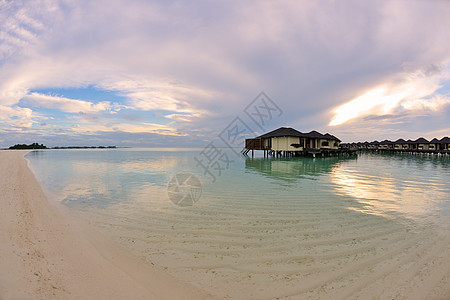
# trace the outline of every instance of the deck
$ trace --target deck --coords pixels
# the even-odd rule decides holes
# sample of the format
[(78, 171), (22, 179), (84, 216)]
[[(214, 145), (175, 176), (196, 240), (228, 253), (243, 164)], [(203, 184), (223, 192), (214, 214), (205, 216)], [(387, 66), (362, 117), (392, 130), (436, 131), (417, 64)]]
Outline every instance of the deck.
[(242, 154), (247, 156), (250, 151), (252, 152), (252, 157), (254, 157), (254, 150), (264, 150), (264, 157), (303, 157), (320, 157), (341, 156), (346, 156), (357, 155), (357, 150), (345, 149), (335, 149), (313, 148), (307, 148), (302, 150), (296, 151), (277, 151), (269, 149), (258, 149), (244, 148), (241, 152)]

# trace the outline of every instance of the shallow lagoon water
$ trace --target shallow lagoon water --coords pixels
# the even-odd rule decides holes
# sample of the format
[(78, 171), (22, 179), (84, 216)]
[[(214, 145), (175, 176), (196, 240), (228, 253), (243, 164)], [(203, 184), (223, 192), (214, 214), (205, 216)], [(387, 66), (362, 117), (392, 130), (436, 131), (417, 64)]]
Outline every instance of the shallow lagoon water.
[[(243, 299), (254, 298), (258, 299), (320, 297), (331, 294), (341, 297), (364, 295), (373, 291), (379, 296), (395, 296), (399, 288), (413, 291), (417, 283), (394, 276), (411, 270), (408, 264), (424, 250), (448, 253), (448, 241), (450, 194), (450, 161), (448, 157), (405, 155), (360, 154), (356, 157), (302, 158), (245, 158), (237, 156), (230, 150), (223, 150), (233, 162), (219, 174), (215, 173), (215, 180), (200, 167), (194, 158), (199, 156), (202, 149), (131, 149), (32, 151), (26, 156), (33, 170), (52, 198), (81, 213), (95, 228), (147, 262), (166, 268), (168, 272), (224, 298)], [(191, 173), (200, 178), (202, 185), (201, 197), (192, 207), (179, 207), (170, 201), (167, 192), (168, 181), (179, 172)], [(376, 285), (392, 276), (392, 289), (380, 290)], [(350, 288), (355, 281), (365, 283), (357, 288)], [(443, 258), (442, 263), (448, 264), (448, 259)], [(428, 263), (425, 259), (416, 265)], [(385, 271), (388, 264), (392, 269)]]

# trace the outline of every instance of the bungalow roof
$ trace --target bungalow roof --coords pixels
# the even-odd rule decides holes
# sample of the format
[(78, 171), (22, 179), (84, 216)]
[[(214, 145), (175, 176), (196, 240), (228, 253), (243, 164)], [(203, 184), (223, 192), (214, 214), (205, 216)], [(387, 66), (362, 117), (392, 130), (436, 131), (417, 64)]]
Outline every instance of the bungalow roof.
[(298, 137), (302, 137), (305, 135), (304, 134), (297, 130), (289, 127), (281, 127), (272, 131), (259, 136), (256, 138), (263, 138), (282, 137), (291, 136)]
[(440, 141), (436, 138), (434, 138), (429, 142), (432, 144), (438, 144), (439, 142)]
[(401, 138), (397, 140), (396, 139), (395, 144), (403, 144), (408, 143), (403, 139)]
[(387, 140), (385, 140), (379, 143), (380, 144), (394, 144), (394, 142)]
[(340, 142), (341, 140), (334, 136), (328, 133), (325, 134), (325, 135), (318, 132), (314, 130), (308, 133), (303, 133), (293, 128), (287, 127), (281, 127), (279, 128), (264, 134), (256, 137), (257, 138), (263, 138), (284, 137), (291, 136), (295, 137), (299, 137), (316, 138), (323, 139), (336, 140)]
[(419, 144), (427, 144), (429, 143), (428, 140), (424, 139), (426, 138), (421, 137), (419, 138), (418, 139), (414, 141), (414, 143)]
[(328, 139), (332, 140), (336, 140), (340, 142), (342, 141), (335, 136), (328, 133), (327, 132), (324, 136)]
[(306, 137), (313, 138), (327, 138), (326, 136), (314, 130), (310, 132), (305, 134)]
[(450, 144), (450, 138), (448, 137), (444, 137), (438, 142), (441, 143)]

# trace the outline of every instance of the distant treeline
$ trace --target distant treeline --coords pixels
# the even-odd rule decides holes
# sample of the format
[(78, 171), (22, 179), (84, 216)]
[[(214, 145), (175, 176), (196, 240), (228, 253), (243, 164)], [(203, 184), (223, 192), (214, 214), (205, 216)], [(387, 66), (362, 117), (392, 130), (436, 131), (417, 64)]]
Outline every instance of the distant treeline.
[(23, 144), (17, 144), (13, 146), (9, 147), (9, 149), (48, 149), (45, 145), (36, 143), (33, 143), (29, 145)]
[(17, 144), (13, 146), (9, 147), (9, 149), (113, 149), (117, 147), (115, 146), (60, 146), (49, 148), (45, 145), (36, 143), (33, 143), (29, 145), (23, 144)]

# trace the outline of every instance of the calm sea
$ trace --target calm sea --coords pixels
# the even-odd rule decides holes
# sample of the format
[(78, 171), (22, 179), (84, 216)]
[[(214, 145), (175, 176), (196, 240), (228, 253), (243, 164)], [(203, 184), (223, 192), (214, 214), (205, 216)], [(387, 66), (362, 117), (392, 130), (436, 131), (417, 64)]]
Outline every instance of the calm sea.
[[(224, 281), (230, 288), (229, 296), (233, 298), (266, 297), (302, 294), (295, 281), (334, 271), (338, 273), (349, 261), (349, 253), (341, 249), (352, 249), (352, 262), (357, 273), (387, 261), (385, 251), (390, 251), (392, 263), (411, 249), (417, 248), (417, 236), (429, 237), (430, 230), (449, 229), (450, 203), (450, 158), (437, 156), (364, 154), (352, 157), (308, 158), (242, 158), (229, 149), (222, 149), (220, 153), (205, 153), (200, 149), (131, 149), (55, 150), (33, 151), (26, 156), (32, 169), (52, 200), (79, 211), (101, 231), (146, 261), (165, 267), (170, 273), (190, 281), (214, 293), (219, 293)], [(173, 203), (181, 200), (195, 202), (193, 206), (181, 206)], [(248, 281), (256, 285), (264, 285), (257, 288), (248, 290)]]

